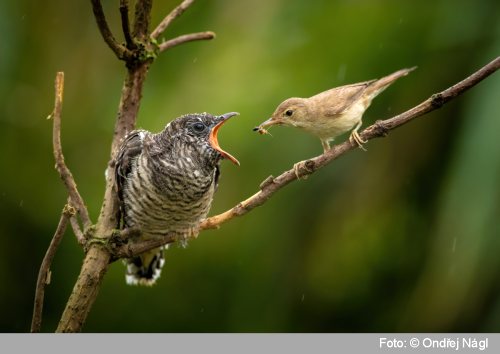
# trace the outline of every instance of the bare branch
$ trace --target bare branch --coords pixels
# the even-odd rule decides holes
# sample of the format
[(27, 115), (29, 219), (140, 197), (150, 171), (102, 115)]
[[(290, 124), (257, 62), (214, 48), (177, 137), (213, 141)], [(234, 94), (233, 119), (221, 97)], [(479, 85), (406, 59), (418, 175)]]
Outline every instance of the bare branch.
[(135, 16), (133, 36), (138, 39), (143, 40), (147, 38), (150, 21), (150, 17), (152, 5), (152, 0), (137, 0), (135, 8)]
[(50, 267), (56, 252), (59, 246), (63, 236), (67, 228), (68, 222), (74, 216), (76, 212), (75, 208), (68, 204), (66, 204), (62, 211), (58, 226), (44, 257), (40, 267), (36, 287), (33, 314), (31, 328), (31, 332), (34, 333), (40, 332), (42, 317), (44, 297), (45, 286), (50, 283)]
[(131, 56), (131, 52), (125, 47), (117, 42), (112, 33), (107, 23), (102, 6), (100, 0), (91, 0), (94, 16), (101, 34), (104, 40), (110, 48), (116, 55), (120, 59), (124, 59)]
[(65, 163), (62, 151), (60, 134), (61, 130), (61, 116), (63, 99), (64, 83), (64, 72), (58, 72), (56, 76), (55, 85), (55, 100), (54, 109), (52, 114), (53, 122), (53, 151), (56, 164), (56, 168), (68, 192), (72, 204), (76, 207), (82, 221), (84, 228), (91, 226), (91, 222), (89, 216), (88, 211), (80, 194), (77, 189), (75, 181), (71, 172)]
[[(342, 155), (351, 150), (357, 149), (357, 144), (348, 141), (334, 146), (327, 152), (319, 156), (306, 161), (299, 170), (297, 176), (293, 168), (283, 173), (279, 176), (275, 178), (271, 177), (265, 180), (261, 185), (261, 190), (256, 193), (227, 211), (218, 215), (208, 218), (201, 223), (200, 229), (209, 229), (216, 228), (235, 217), (243, 215), (255, 208), (263, 204), (276, 192), (291, 182), (302, 176), (306, 176), (325, 166)], [(398, 127), (424, 114), (439, 108), (444, 104), (466, 91), (499, 69), (500, 65), (500, 57), (497, 58), (464, 80), (449, 88), (432, 96), (417, 106), (401, 114), (387, 120), (379, 121), (368, 127), (360, 134), (363, 140), (368, 140), (379, 137), (386, 136), (389, 131)]]
[(190, 6), (194, 3), (194, 0), (185, 0), (170, 12), (153, 31), (150, 36), (152, 40), (157, 40), (171, 23), (178, 17)]
[(182, 35), (164, 42), (159, 45), (159, 51), (162, 52), (166, 50), (181, 44), (192, 41), (201, 40), (210, 40), (215, 38), (215, 33), (210, 31), (201, 32)]
[(126, 47), (129, 49), (135, 49), (135, 44), (133, 40), (130, 32), (129, 9), (129, 4), (128, 0), (120, 0), (120, 7), (119, 7), (121, 18), (122, 29), (126, 43)]
[(168, 234), (161, 238), (158, 238), (146, 240), (139, 240), (122, 245), (119, 246), (112, 250), (114, 257), (119, 258), (132, 258), (137, 256), (149, 250), (166, 245), (167, 244), (175, 242), (179, 239), (175, 234)]
[[(500, 65), (500, 57), (498, 57), (462, 81), (443, 91), (433, 95), (428, 99), (417, 106), (397, 116), (379, 123), (378, 125), (382, 124), (382, 129), (391, 130), (398, 126), (402, 125), (419, 116), (441, 107), (443, 105), (452, 99), (460, 95), (499, 69)], [(362, 137), (370, 137), (373, 135), (373, 131), (380, 132), (380, 128), (376, 124), (364, 130)], [(373, 136), (378, 138), (381, 134)]]
[(82, 246), (85, 245), (86, 241), (86, 240), (75, 215), (70, 218), (70, 223), (73, 231), (78, 243)]
[(103, 247), (95, 244), (90, 247), (85, 256), (80, 274), (67, 303), (57, 328), (55, 332), (79, 332), (81, 329), (96, 298), (102, 282), (103, 278), (107, 271), (110, 261), (110, 253)]

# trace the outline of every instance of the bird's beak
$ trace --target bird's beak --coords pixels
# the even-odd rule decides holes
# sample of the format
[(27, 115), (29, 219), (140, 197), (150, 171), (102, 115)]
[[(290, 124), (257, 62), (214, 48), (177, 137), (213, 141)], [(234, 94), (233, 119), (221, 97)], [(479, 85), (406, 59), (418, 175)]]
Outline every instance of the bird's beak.
[(277, 119), (274, 119), (273, 116), (262, 123), (258, 126), (254, 128), (253, 127), (253, 131), (260, 131), (265, 128), (273, 125), (282, 124), (282, 121)]
[(239, 166), (240, 164), (238, 160), (230, 154), (222, 149), (219, 145), (217, 135), (220, 128), (228, 119), (239, 114), (238, 112), (230, 112), (217, 117), (219, 121), (212, 129), (209, 136), (209, 141), (212, 147), (220, 153), (223, 157), (228, 159), (235, 164)]

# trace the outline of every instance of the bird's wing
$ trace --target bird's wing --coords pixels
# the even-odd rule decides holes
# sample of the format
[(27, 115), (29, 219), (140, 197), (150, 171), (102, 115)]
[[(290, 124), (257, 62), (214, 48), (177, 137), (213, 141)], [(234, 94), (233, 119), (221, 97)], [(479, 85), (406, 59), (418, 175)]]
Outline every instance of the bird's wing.
[[(136, 130), (129, 133), (125, 138), (121, 145), (116, 158), (115, 165), (115, 177), (117, 192), (120, 202), (120, 211), (123, 216), (123, 191), (126, 180), (132, 169), (132, 162), (142, 151), (144, 147), (144, 139), (148, 132), (141, 130)], [(118, 220), (120, 220), (119, 216)]]
[(367, 87), (377, 80), (371, 80), (369, 81), (363, 82), (339, 87), (328, 90), (312, 97), (311, 98), (312, 100), (322, 102), (318, 103), (327, 107), (324, 112), (324, 116), (335, 116), (345, 111), (362, 96)]

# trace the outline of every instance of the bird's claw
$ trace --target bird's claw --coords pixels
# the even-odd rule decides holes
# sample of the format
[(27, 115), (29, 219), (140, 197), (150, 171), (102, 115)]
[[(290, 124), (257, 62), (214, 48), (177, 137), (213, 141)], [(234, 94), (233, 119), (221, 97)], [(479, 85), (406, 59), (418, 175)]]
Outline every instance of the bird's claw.
[[(295, 163), (293, 167), (295, 175), (298, 180), (302, 180), (301, 179), (305, 180), (309, 177), (308, 176), (313, 170), (314, 163), (310, 160), (305, 160), (307, 161), (301, 161), (297, 163)], [(305, 170), (309, 173), (301, 173), (300, 169), (301, 170)]]
[[(301, 180), (301, 178), (299, 174), (299, 169), (304, 166), (304, 161), (300, 161), (302, 162), (295, 163), (293, 167), (295, 175), (297, 179), (297, 180)], [(304, 179), (308, 177), (306, 175), (306, 177)]]
[(355, 143), (360, 148), (364, 151), (368, 151), (364, 148), (363, 144), (367, 143), (367, 140), (363, 140), (357, 131), (352, 131), (352, 132), (349, 138), (349, 141), (354, 144)]

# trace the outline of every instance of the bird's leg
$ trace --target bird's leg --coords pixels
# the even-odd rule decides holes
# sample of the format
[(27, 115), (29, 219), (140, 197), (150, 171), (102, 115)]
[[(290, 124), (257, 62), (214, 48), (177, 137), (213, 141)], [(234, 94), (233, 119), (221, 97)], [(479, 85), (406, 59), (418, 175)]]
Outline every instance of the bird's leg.
[(175, 242), (176, 242), (183, 248), (187, 247), (188, 243), (188, 241), (193, 240), (197, 238), (200, 231), (199, 225), (195, 227), (191, 227), (186, 229), (182, 231), (177, 231), (175, 234)]
[(364, 147), (363, 144), (364, 144), (368, 141), (362, 139), (359, 134), (358, 131), (362, 124), (362, 123), (361, 119), (359, 122), (352, 131), (350, 137), (349, 136), (349, 141), (352, 143), (356, 143), (362, 150), (367, 151)]
[(321, 139), (322, 146), (324, 150), (324, 154), (325, 153), (330, 150), (330, 147), (329, 140), (325, 140)]
[(303, 180), (307, 179), (308, 176), (307, 175), (302, 178), (301, 178), (299, 174), (299, 170), (302, 168), (304, 168), (306, 161), (301, 161), (296, 163), (295, 163), (293, 167), (295, 174), (298, 180), (305, 179)]
[[(302, 179), (299, 173), (300, 169), (304, 169), (309, 170), (311, 169), (307, 166), (307, 164), (309, 160), (305, 160), (294, 164), (293, 168), (296, 176), (298, 180), (303, 179), (307, 179), (308, 175), (305, 175)], [(325, 153), (330, 150), (330, 146), (329, 141), (328, 139), (324, 140), (325, 139), (320, 139)]]
[(196, 239), (198, 237), (200, 230), (199, 226), (197, 226), (195, 227), (189, 228), (188, 235), (187, 234), (188, 239)]
[[(297, 179), (307, 179), (308, 175), (314, 171), (315, 165), (314, 161), (312, 160), (306, 160), (295, 163), (293, 168)], [(302, 178), (300, 172), (304, 172), (304, 171), (307, 173), (301, 173), (303, 174)]]

